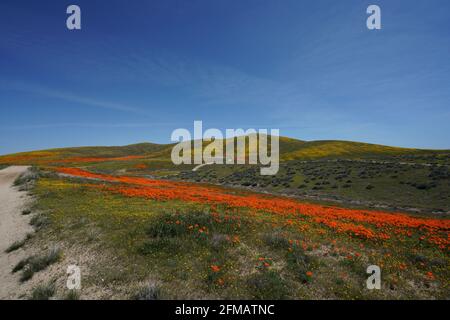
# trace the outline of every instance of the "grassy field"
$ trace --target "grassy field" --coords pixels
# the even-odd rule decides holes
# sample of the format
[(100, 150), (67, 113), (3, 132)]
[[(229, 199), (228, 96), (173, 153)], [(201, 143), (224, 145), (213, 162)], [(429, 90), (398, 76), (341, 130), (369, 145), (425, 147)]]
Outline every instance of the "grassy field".
[[(176, 185), (187, 190), (225, 197), (223, 201), (212, 202), (183, 199), (189, 196), (185, 191), (171, 198), (173, 185), (169, 182), (153, 187), (154, 180), (115, 180), (124, 178), (96, 175), (97, 180), (87, 179), (89, 172), (76, 178), (60, 177), (53, 173), (41, 175), (32, 192), (39, 199), (32, 210), (41, 221), (39, 230), (30, 242), (45, 243), (49, 239), (62, 245), (65, 256), (83, 256), (78, 260), (85, 272), (81, 298), (139, 298), (145, 295), (160, 299), (196, 298), (247, 299), (374, 299), (449, 298), (448, 244), (430, 241), (435, 237), (444, 239), (448, 231), (445, 220), (425, 219), (421, 223), (439, 226), (434, 234), (429, 234), (426, 229), (411, 227), (418, 218), (404, 216), (405, 221), (382, 226), (370, 220), (364, 221), (354, 220), (365, 211), (350, 212), (342, 225), (352, 224), (355, 228), (342, 230), (318, 218), (333, 213), (334, 208), (319, 207), (319, 215), (309, 214), (310, 208), (291, 212), (254, 207), (248, 200), (258, 196), (257, 203), (284, 203), (284, 198), (258, 198), (266, 196), (250, 193), (236, 193), (231, 189), (190, 185)], [(366, 290), (366, 267), (373, 264), (380, 265), (383, 273), (382, 290)], [(243, 206), (236, 206), (230, 201), (239, 196)], [(364, 229), (373, 230), (373, 235), (363, 233)], [(146, 190), (144, 194), (129, 191)], [(396, 214), (390, 214), (386, 219), (393, 219)]]
[(301, 198), (334, 201), (338, 201), (343, 204), (406, 210), (428, 213), (445, 214), (450, 212), (450, 171), (448, 166), (433, 166), (392, 162), (380, 162), (349, 160), (318, 160), (314, 161), (289, 161), (281, 164), (279, 173), (274, 177), (262, 176), (258, 174), (259, 168), (248, 166), (214, 166), (206, 167), (194, 172), (185, 170), (179, 176), (192, 181), (214, 183), (237, 187), (243, 187), (261, 191), (296, 196)]
[[(170, 145), (141, 144), (122, 147), (95, 147), (46, 150), (0, 157), (0, 166), (15, 164), (31, 164), (36, 166), (32, 173), (17, 183), (35, 196), (35, 204), (23, 214), (29, 214), (37, 233), (11, 246), (11, 250), (34, 248), (39, 251), (15, 267), (25, 281), (46, 272), (55, 272), (53, 281), (36, 288), (29, 296), (36, 298), (50, 295), (69, 299), (177, 299), (181, 298), (242, 299), (449, 299), (449, 227), (450, 196), (449, 152), (405, 149), (336, 141), (306, 142), (282, 137), (280, 148), (282, 160), (279, 173), (272, 177), (261, 177), (257, 166), (240, 165), (206, 166), (195, 172), (192, 165), (174, 166), (170, 160)], [(83, 288), (80, 292), (71, 292), (64, 288), (66, 276), (64, 268), (75, 263), (81, 267)], [(366, 286), (368, 265), (378, 265), (382, 271), (382, 290), (368, 290)], [(57, 244), (57, 250), (49, 244)]]

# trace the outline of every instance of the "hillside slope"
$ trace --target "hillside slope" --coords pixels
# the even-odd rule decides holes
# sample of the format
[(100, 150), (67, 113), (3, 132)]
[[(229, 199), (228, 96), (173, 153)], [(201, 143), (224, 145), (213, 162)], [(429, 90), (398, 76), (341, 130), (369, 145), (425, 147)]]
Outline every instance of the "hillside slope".
[(306, 142), (300, 145), (294, 150), (282, 154), (282, 159), (285, 160), (308, 159), (331, 158), (341, 158), (350, 157), (348, 158), (386, 156), (410, 154), (417, 154), (429, 152), (431, 151), (425, 150), (413, 149), (387, 146), (357, 142), (343, 141), (335, 141), (331, 140), (329, 141), (316, 141)]
[[(421, 155), (428, 154), (437, 155), (450, 153), (448, 150), (425, 150), (394, 147), (364, 143), (345, 141), (303, 141), (291, 138), (284, 137), (280, 137), (280, 159), (283, 161), (296, 160), (327, 159), (338, 159), (347, 158), (351, 159), (360, 158), (376, 158), (409, 155)], [(0, 156), (0, 164), (39, 164), (56, 162), (60, 160), (66, 160), (84, 158), (112, 158), (109, 160), (114, 160), (114, 158), (133, 157), (138, 158), (157, 158), (161, 160), (170, 161), (171, 150), (174, 144), (139, 143), (125, 146), (101, 146), (83, 147), (63, 148), (26, 152)], [(210, 143), (204, 142), (203, 148)]]

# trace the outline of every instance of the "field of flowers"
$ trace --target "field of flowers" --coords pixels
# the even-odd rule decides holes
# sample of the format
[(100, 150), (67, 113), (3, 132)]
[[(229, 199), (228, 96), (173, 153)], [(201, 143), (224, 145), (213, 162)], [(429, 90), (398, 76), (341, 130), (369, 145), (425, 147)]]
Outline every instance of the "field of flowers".
[(356, 210), (302, 203), (291, 199), (249, 193), (242, 195), (231, 194), (229, 190), (216, 187), (195, 185), (191, 183), (177, 182), (122, 176), (113, 176), (93, 173), (75, 168), (58, 168), (57, 171), (68, 175), (119, 183), (119, 185), (99, 186), (92, 185), (92, 187), (98, 187), (106, 191), (117, 193), (130, 197), (142, 197), (158, 201), (177, 200), (215, 205), (221, 204), (234, 208), (248, 208), (254, 211), (269, 212), (285, 216), (289, 215), (294, 218), (291, 222), (294, 226), (296, 221), (309, 218), (311, 222), (323, 225), (340, 233), (345, 233), (352, 237), (381, 240), (388, 240), (393, 237), (400, 241), (415, 241), (417, 245), (434, 245), (447, 252), (450, 248), (450, 220), (413, 217), (402, 213), (390, 213), (378, 211)]
[[(40, 179), (34, 192), (39, 199), (36, 210), (47, 212), (49, 223), (44, 232), (73, 248), (81, 244), (82, 251), (94, 246), (96, 254), (88, 267), (93, 270), (83, 284), (109, 293), (102, 298), (131, 297), (139, 284), (151, 281), (157, 284), (165, 298), (191, 298), (324, 299), (374, 299), (449, 298), (449, 220), (408, 215), (404, 213), (342, 208), (302, 202), (288, 197), (279, 197), (210, 185), (127, 176), (99, 174), (78, 168), (57, 167), (51, 170), (57, 173)], [(366, 285), (368, 265), (378, 265), (382, 271), (382, 290), (367, 290)]]

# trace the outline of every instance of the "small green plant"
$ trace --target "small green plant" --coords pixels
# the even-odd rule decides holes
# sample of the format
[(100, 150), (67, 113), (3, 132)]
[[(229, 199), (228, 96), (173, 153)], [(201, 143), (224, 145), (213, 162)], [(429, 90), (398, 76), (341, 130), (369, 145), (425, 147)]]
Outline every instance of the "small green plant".
[(161, 295), (162, 291), (160, 286), (159, 283), (151, 281), (146, 285), (138, 289), (137, 291), (132, 297), (133, 300), (157, 300), (161, 299)]
[(64, 299), (65, 300), (80, 300), (80, 295), (79, 291), (75, 290), (70, 290), (65, 294)]
[(33, 269), (33, 267), (29, 265), (27, 265), (23, 270), (21, 276), (20, 275), (20, 280), (21, 282), (25, 282), (31, 279), (33, 276), (35, 272)]
[(12, 273), (15, 273), (24, 269), (24, 268), (28, 263), (31, 258), (32, 257), (28, 257), (28, 258), (23, 259), (18, 262), (14, 267), (12, 271)]
[(287, 258), (287, 262), (289, 267), (294, 273), (299, 280), (303, 283), (310, 282), (311, 278), (307, 275), (310, 271), (311, 267), (312, 259), (311, 257), (305, 254), (301, 247), (294, 245), (291, 250), (288, 254)]
[(43, 227), (49, 224), (49, 221), (48, 217), (47, 217), (42, 214), (38, 214), (34, 216), (33, 216), (31, 220), (30, 221), (30, 225), (31, 225), (37, 229), (41, 229)]
[(56, 291), (55, 286), (53, 282), (51, 282), (45, 285), (40, 285), (33, 289), (30, 299), (33, 300), (48, 300), (52, 297), (53, 297)]
[(251, 275), (247, 280), (247, 286), (249, 291), (255, 299), (262, 300), (273, 300), (286, 299), (288, 296), (288, 290), (285, 281), (276, 271), (272, 270), (265, 270), (267, 271), (258, 272)]
[(9, 246), (5, 251), (7, 253), (9, 253), (19, 249), (20, 248), (25, 244), (26, 240), (26, 237), (25, 239), (17, 241), (16, 241)]
[(268, 245), (273, 248), (285, 249), (289, 247), (289, 240), (284, 236), (280, 230), (276, 230), (274, 231), (264, 235), (263, 238), (264, 243)]
[(36, 167), (32, 167), (32, 168), (28, 170), (24, 173), (19, 176), (14, 182), (14, 186), (19, 187), (19, 191), (26, 191), (30, 190), (39, 176), (39, 172), (37, 168)]
[(61, 256), (61, 250), (58, 248), (52, 248), (47, 254), (40, 256), (32, 256), (24, 259), (19, 262), (13, 269), (13, 273), (23, 270), (20, 280), (24, 282), (32, 278), (35, 273), (45, 269), (50, 265), (53, 264), (59, 260)]

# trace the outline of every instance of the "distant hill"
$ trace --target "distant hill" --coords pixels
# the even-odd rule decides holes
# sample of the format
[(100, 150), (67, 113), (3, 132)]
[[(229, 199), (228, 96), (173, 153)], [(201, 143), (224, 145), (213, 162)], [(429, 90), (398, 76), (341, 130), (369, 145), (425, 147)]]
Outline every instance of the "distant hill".
[(282, 159), (286, 160), (303, 159), (334, 158), (343, 158), (347, 157), (354, 158), (362, 157), (362, 158), (375, 156), (387, 156), (420, 153), (429, 152), (428, 150), (424, 150), (386, 146), (373, 144), (345, 141), (313, 141), (309, 142), (305, 142), (297, 147), (298, 148), (289, 152), (282, 153)]
[[(346, 141), (304, 141), (286, 137), (280, 137), (280, 157), (281, 161), (298, 160), (327, 159), (358, 158), (373, 158), (409, 155), (438, 154), (449, 153), (449, 150), (428, 150), (394, 147), (365, 143)], [(143, 158), (156, 159), (170, 161), (171, 150), (174, 144), (139, 143), (125, 146), (97, 146), (64, 148), (52, 149), (12, 154), (10, 155), (0, 156), (0, 164), (12, 164), (16, 163), (25, 164), (31, 164), (64, 160), (69, 160), (72, 158), (118, 158), (132, 156)], [(204, 142), (203, 147), (210, 143)]]
[(58, 149), (44, 150), (50, 152), (54, 152), (71, 156), (85, 156), (108, 157), (120, 157), (132, 155), (146, 155), (160, 151), (168, 147), (168, 145), (161, 144), (147, 143), (139, 143), (135, 144), (123, 146), (107, 146), (85, 147), (64, 148)]
[(125, 146), (96, 146), (78, 147), (58, 148), (27, 152), (17, 153), (8, 155), (0, 156), (0, 163), (13, 162), (33, 162), (33, 160), (61, 160), (73, 158), (94, 157), (103, 158), (113, 158), (131, 156), (141, 156), (145, 157), (155, 155), (164, 150), (170, 149), (172, 145), (168, 144), (139, 143)]

